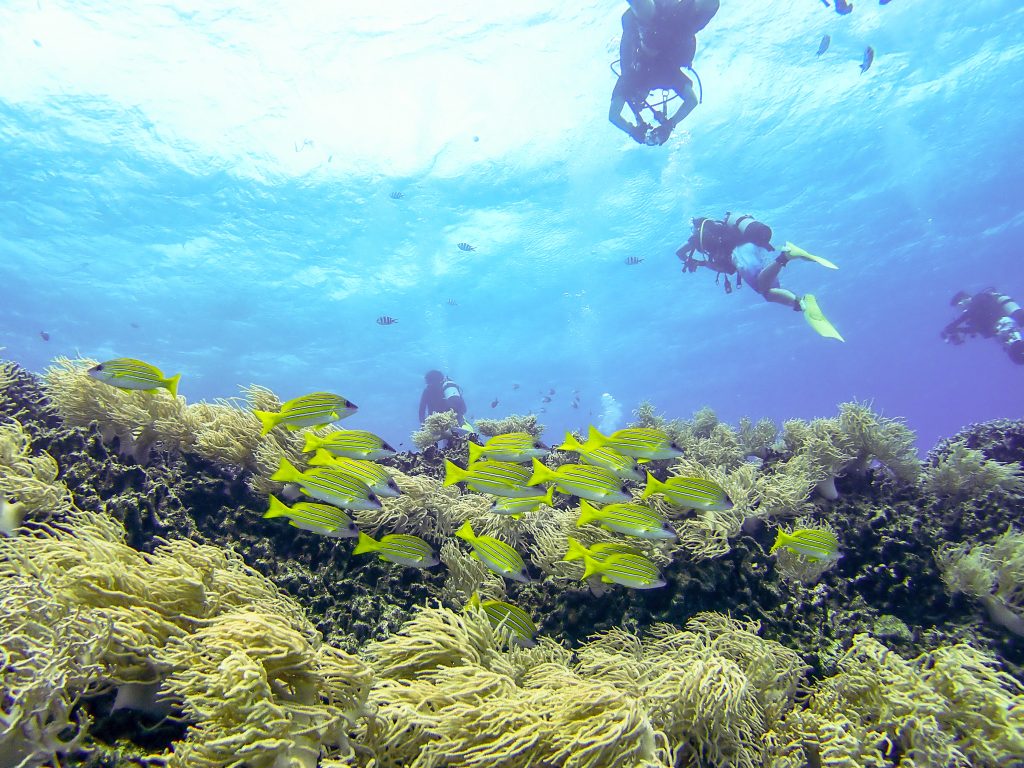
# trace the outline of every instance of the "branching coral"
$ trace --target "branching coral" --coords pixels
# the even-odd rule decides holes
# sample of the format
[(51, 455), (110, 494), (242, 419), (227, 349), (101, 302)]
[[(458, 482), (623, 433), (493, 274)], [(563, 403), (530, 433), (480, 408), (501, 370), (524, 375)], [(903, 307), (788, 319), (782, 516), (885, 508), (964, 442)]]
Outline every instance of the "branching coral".
[(454, 410), (429, 414), (424, 421), (422, 427), (414, 432), (411, 437), (413, 443), (420, 451), (441, 441), (452, 437), (461, 426), (460, 422)]
[(818, 683), (802, 707), (794, 708), (768, 737), (773, 758), (768, 764), (776, 768), (794, 768), (807, 765), (810, 750), (819, 764), (844, 768), (876, 767), (951, 766), (994, 768), (1019, 763), (1024, 756), (1024, 690), (1020, 683), (998, 669), (994, 660), (969, 645), (946, 646), (908, 661), (862, 633), (840, 660), (837, 674)]
[(782, 438), (786, 448), (792, 453), (804, 456), (809, 460), (812, 474), (817, 478), (817, 489), (826, 498), (833, 499), (838, 497), (834, 482), (836, 477), (847, 472), (859, 472), (867, 469), (875, 461), (900, 480), (914, 483), (920, 474), (921, 466), (914, 447), (914, 435), (900, 420), (884, 418), (876, 414), (866, 405), (850, 402), (840, 405), (839, 417), (811, 421), (793, 420), (785, 422)]
[(71, 496), (66, 486), (57, 479), (58, 469), (56, 461), (44, 451), (32, 456), (30, 441), (21, 424), (15, 420), (0, 424), (0, 533), (10, 535), (27, 512), (37, 517), (61, 512), (70, 508)]
[[(702, 465), (685, 455), (675, 462), (670, 469), (670, 475), (709, 479), (721, 485), (733, 503), (733, 508), (726, 510), (698, 512), (696, 516), (675, 522), (680, 546), (696, 559), (714, 558), (726, 554), (730, 549), (729, 539), (738, 534), (746, 517), (789, 517), (808, 513), (812, 508), (807, 499), (815, 484), (806, 459), (799, 456), (774, 464), (769, 472), (763, 471), (753, 464), (745, 463), (730, 471), (717, 466)], [(673, 509), (666, 502), (659, 500), (652, 504), (658, 509), (671, 517)]]
[(618, 628), (594, 637), (578, 651), (575, 671), (581, 678), (607, 683), (641, 701), (672, 752), (675, 766), (697, 758), (699, 765), (759, 767), (764, 756), (761, 737), (793, 703), (797, 684), (805, 669), (796, 653), (757, 635), (757, 623), (738, 622), (718, 614), (701, 613), (688, 622), (685, 631), (669, 625), (656, 625), (646, 640)]
[(522, 415), (514, 414), (499, 420), (489, 419), (478, 419), (475, 426), (479, 434), (488, 438), (498, 435), (516, 432), (526, 432), (538, 439), (544, 431), (546, 426), (537, 423), (537, 416), (533, 414)]
[(934, 553), (946, 588), (950, 594), (964, 593), (981, 601), (993, 622), (1020, 636), (1024, 636), (1024, 533), (1012, 528), (991, 542), (974, 545), (947, 543), (942, 546)]
[(283, 437), (276, 432), (266, 440), (261, 440), (258, 420), (250, 412), (255, 408), (273, 408), (280, 404), (271, 391), (253, 385), (243, 390), (245, 404), (231, 399), (187, 405), (183, 397), (175, 397), (162, 390), (152, 393), (120, 389), (88, 377), (87, 370), (96, 362), (88, 359), (57, 358), (45, 374), (47, 393), (65, 422), (72, 426), (86, 426), (96, 421), (106, 441), (118, 437), (121, 455), (130, 455), (141, 463), (146, 463), (151, 448), (158, 444), (167, 450), (192, 453), (215, 462), (259, 470), (277, 455), (272, 449), (294, 442), (295, 437)]
[(663, 750), (658, 749), (654, 730), (638, 701), (609, 685), (578, 677), (568, 668), (569, 654), (543, 638), (538, 648), (497, 651), (502, 642), (481, 611), (460, 615), (441, 609), (427, 608), (419, 613), (399, 634), (367, 649), (380, 678), (371, 696), (379, 709), (363, 740), (373, 749), (377, 765), (416, 768), (483, 765), (523, 766), (558, 765), (579, 767), (665, 765)]
[(352, 755), (346, 732), (364, 712), (373, 674), (363, 663), (341, 651), (319, 645), (284, 618), (246, 610), (220, 615), (198, 631), (169, 643), (164, 656), (173, 671), (166, 683), (166, 691), (183, 699), (185, 713), (194, 723), (185, 742), (176, 746), (168, 765), (183, 768), (212, 768), (243, 763), (254, 768), (274, 768), (285, 765), (295, 768), (316, 768), (322, 749)]
[[(170, 762), (178, 766), (236, 766), (237, 755), (259, 740), (258, 755), (246, 755), (249, 766), (315, 765), (322, 742), (337, 754), (347, 750), (344, 734), (350, 720), (360, 714), (370, 682), (369, 671), (360, 662), (323, 644), (299, 606), (231, 552), (186, 541), (164, 542), (149, 555), (126, 546), (124, 529), (117, 521), (102, 514), (73, 509), (59, 522), (31, 525), (16, 539), (0, 540), (0, 579), (30, 583), (53, 605), (94, 629), (102, 626), (103, 648), (92, 658), (105, 684), (162, 684), (164, 693), (181, 696), (186, 713), (197, 720), (187, 741), (177, 744)], [(62, 694), (70, 701), (85, 690), (71, 683)], [(0, 647), (9, 653), (8, 634), (2, 635)]]
[(922, 487), (925, 492), (938, 499), (962, 500), (968, 498), (983, 498), (993, 492), (1020, 494), (1024, 493), (1024, 472), (1016, 463), (1004, 463), (987, 459), (982, 451), (971, 449), (962, 443), (954, 443), (937, 459), (935, 464), (925, 469), (922, 479)]
[(378, 510), (359, 510), (352, 513), (361, 530), (374, 533), (385, 529), (389, 531), (397, 530), (433, 539), (438, 539), (452, 535), (462, 522), (469, 520), (476, 529), (486, 532), (488, 528), (480, 522), (486, 517), (492, 501), (489, 497), (475, 493), (462, 493), (457, 486), (444, 486), (440, 481), (421, 475), (407, 475), (397, 470), (389, 470), (402, 492), (400, 496), (382, 498), (382, 508)]
[(82, 710), (75, 707), (78, 697), (97, 689), (102, 668), (100, 662), (109, 634), (104, 623), (81, 616), (74, 606), (55, 599), (40, 582), (10, 574), (3, 581), (3, 589), (0, 593), (0, 681), (4, 698), (0, 706), (0, 764), (7, 766), (37, 766), (60, 763), (58, 757), (82, 747), (88, 723)]
[(778, 430), (775, 424), (771, 419), (763, 418), (754, 423), (748, 418), (742, 417), (737, 430), (741, 451), (745, 457), (755, 456), (761, 458), (765, 458), (774, 445), (778, 435)]

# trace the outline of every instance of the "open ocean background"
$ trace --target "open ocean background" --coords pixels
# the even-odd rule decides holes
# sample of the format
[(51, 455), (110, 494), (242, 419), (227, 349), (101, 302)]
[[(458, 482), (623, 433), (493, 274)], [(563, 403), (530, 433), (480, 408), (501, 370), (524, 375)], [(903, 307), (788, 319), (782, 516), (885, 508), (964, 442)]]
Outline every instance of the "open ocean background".
[[(361, 411), (343, 423), (409, 446), (425, 370), (439, 367), (463, 386), (471, 419), (539, 411), (549, 441), (601, 419), (605, 392), (622, 407), (621, 423), (643, 399), (673, 418), (709, 405), (725, 420), (831, 416), (843, 400), (869, 401), (886, 416), (906, 418), (924, 450), (971, 421), (1022, 415), (1024, 374), (991, 339), (948, 347), (938, 333), (952, 317), (951, 294), (993, 285), (1024, 302), (1024, 6), (1017, 0), (894, 0), (887, 6), (856, 0), (854, 13), (842, 18), (816, 0), (728, 0), (698, 39), (696, 64), (705, 99), (664, 147), (639, 147), (606, 121), (624, 2), (289, 2), (6, 2), (0, 3), (0, 344), (4, 357), (41, 372), (54, 356), (139, 357), (183, 378), (179, 392), (191, 401), (234, 396), (249, 382), (271, 387), (284, 399), (325, 388), (355, 400)], [(783, 287), (814, 294), (847, 343), (817, 337), (800, 314), (765, 302), (746, 286), (727, 296), (708, 271), (684, 275), (673, 251), (688, 238), (691, 216), (747, 212), (774, 227), (776, 244), (790, 240), (841, 265), (837, 272), (795, 261), (781, 274)], [(877, 51), (871, 70), (859, 73), (865, 45)], [(833, 38), (825, 56), (814, 56), (823, 33)]]

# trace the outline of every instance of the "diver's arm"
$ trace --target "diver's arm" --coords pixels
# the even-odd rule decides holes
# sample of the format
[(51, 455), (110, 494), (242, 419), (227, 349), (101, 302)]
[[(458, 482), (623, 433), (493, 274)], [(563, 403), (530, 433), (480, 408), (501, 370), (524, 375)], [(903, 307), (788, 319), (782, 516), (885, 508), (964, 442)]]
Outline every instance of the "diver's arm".
[(609, 110), (609, 121), (618, 128), (632, 137), (638, 143), (642, 143), (648, 127), (637, 114), (637, 125), (633, 125), (622, 116), (622, 111), (627, 102), (626, 98), (620, 93), (618, 82), (612, 95)]

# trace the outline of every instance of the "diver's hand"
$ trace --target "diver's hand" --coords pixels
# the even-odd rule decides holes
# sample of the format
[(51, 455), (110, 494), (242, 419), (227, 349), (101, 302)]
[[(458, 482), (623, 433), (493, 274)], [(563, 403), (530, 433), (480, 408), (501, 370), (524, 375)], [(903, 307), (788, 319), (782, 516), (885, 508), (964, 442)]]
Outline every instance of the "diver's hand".
[(651, 129), (647, 138), (649, 144), (661, 146), (668, 140), (675, 125), (671, 121), (667, 121), (656, 127)]
[(648, 131), (650, 127), (642, 121), (636, 126), (632, 127), (629, 131), (629, 135), (639, 144), (644, 144)]

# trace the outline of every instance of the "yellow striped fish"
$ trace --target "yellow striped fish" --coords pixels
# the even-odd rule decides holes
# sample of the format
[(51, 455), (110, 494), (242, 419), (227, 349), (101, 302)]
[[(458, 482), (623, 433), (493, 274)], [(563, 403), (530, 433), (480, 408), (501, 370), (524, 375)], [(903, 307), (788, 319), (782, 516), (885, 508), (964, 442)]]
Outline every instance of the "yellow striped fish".
[(360, 531), (357, 545), (352, 554), (376, 553), (380, 559), (401, 565), (422, 568), (426, 568), (437, 565), (439, 561), (432, 547), (424, 540), (416, 536), (404, 534), (386, 534), (379, 541)]
[(299, 501), (290, 508), (271, 494), (269, 510), (262, 517), (267, 518), (288, 517), (291, 526), (330, 537), (341, 538), (351, 538), (358, 536), (358, 528), (344, 511), (332, 505)]
[(346, 398), (327, 392), (315, 392), (310, 394), (298, 397), (283, 403), (279, 412), (272, 412), (256, 410), (253, 411), (262, 424), (261, 436), (268, 434), (276, 425), (283, 425), (286, 429), (295, 430), (305, 427), (325, 425), (345, 418), (356, 412), (357, 406)]
[(535, 511), (542, 505), (552, 506), (554, 489), (550, 486), (544, 496), (524, 497), (519, 498), (507, 497), (500, 498), (494, 501), (489, 511), (495, 514), (510, 516), (515, 519), (519, 519), (525, 514)]
[(104, 383), (123, 389), (153, 392), (161, 388), (168, 390), (175, 397), (180, 377), (180, 373), (166, 378), (159, 369), (152, 365), (140, 360), (129, 358), (118, 358), (93, 366), (87, 371), (88, 375)]
[(470, 463), (486, 459), (519, 463), (528, 462), (533, 458), (545, 456), (549, 450), (540, 440), (525, 432), (515, 432), (492, 436), (484, 446), (470, 441), (468, 446)]
[(780, 528), (775, 542), (771, 548), (769, 554), (775, 553), (778, 549), (783, 548), (814, 560), (834, 560), (838, 558), (839, 543), (835, 534), (831, 531), (820, 529), (798, 529), (788, 533)]
[(511, 580), (527, 583), (531, 581), (529, 573), (521, 556), (509, 545), (493, 537), (475, 535), (468, 520), (455, 532), (456, 536), (468, 542), (473, 548), (473, 555), (495, 573)]
[(526, 484), (552, 483), (562, 492), (600, 503), (608, 503), (629, 501), (631, 497), (620, 479), (610, 470), (600, 467), (581, 464), (564, 464), (553, 470), (534, 458), (533, 463), (533, 471)]
[(338, 429), (321, 436), (308, 431), (305, 435), (305, 441), (303, 452), (314, 452), (320, 449), (324, 449), (334, 455), (353, 459), (376, 460), (396, 455), (395, 449), (378, 436), (370, 432), (362, 430), (344, 430)]
[(517, 606), (503, 601), (493, 600), (481, 600), (478, 594), (474, 592), (470, 600), (467, 604), (467, 609), (478, 609), (484, 611), (492, 627), (499, 632), (504, 632), (510, 642), (524, 648), (530, 648), (536, 646), (535, 636), (539, 631), (530, 616), (522, 609)]
[(380, 496), (393, 497), (401, 495), (401, 491), (397, 484), (386, 469), (372, 462), (368, 461), (335, 456), (324, 449), (319, 449), (309, 462), (310, 466), (319, 467), (335, 467), (344, 471), (368, 485), (370, 489)]
[(596, 447), (609, 447), (623, 455), (650, 460), (673, 458), (682, 455), (682, 449), (662, 430), (650, 428), (628, 428), (615, 431), (609, 436), (604, 435), (591, 425), (589, 429), (587, 443)]
[(660, 513), (650, 508), (636, 503), (618, 503), (598, 508), (590, 504), (585, 500), (581, 500), (577, 528), (594, 521), (605, 529), (647, 539), (676, 539), (676, 532)]
[(672, 477), (663, 483), (648, 473), (646, 486), (641, 495), (641, 500), (655, 494), (663, 494), (672, 505), (680, 508), (710, 511), (717, 511), (731, 509), (733, 504), (722, 487), (713, 481), (691, 477)]
[(612, 448), (608, 447), (598, 447), (588, 443), (580, 443), (571, 432), (567, 432), (565, 442), (556, 448), (560, 450), (578, 452), (583, 463), (608, 468), (623, 480), (643, 481), (644, 476), (636, 460), (632, 457), (622, 455)]
[(343, 471), (332, 467), (325, 467), (301, 472), (285, 458), (281, 458), (278, 470), (269, 478), (274, 481), (296, 483), (302, 492), (314, 498), (343, 508), (357, 510), (380, 509), (382, 505), (377, 497), (366, 484)]
[(615, 553), (602, 560), (595, 559), (588, 554), (583, 556), (585, 569), (582, 579), (586, 580), (592, 576), (600, 576), (604, 583), (615, 583), (635, 589), (651, 589), (664, 586), (666, 582), (655, 564), (644, 556), (628, 553)]
[(639, 550), (626, 544), (615, 542), (598, 542), (588, 548), (573, 537), (567, 537), (568, 548), (563, 560), (568, 561), (580, 560), (587, 556), (599, 561), (604, 560), (612, 555), (625, 553), (637, 555), (643, 554)]
[(463, 481), (470, 489), (505, 497), (538, 497), (546, 495), (543, 489), (528, 486), (526, 482), (530, 476), (530, 469), (513, 462), (492, 461), (474, 462), (464, 469), (445, 459), (445, 477), (443, 485), (447, 486)]
[[(588, 548), (572, 537), (568, 537), (568, 549), (562, 560), (567, 561), (579, 560), (589, 556), (598, 561), (602, 561), (614, 554), (625, 554), (642, 555), (640, 551), (628, 545), (617, 542), (598, 542)], [(601, 575), (592, 575), (585, 578), (592, 593), (597, 597), (602, 597), (607, 591)]]

